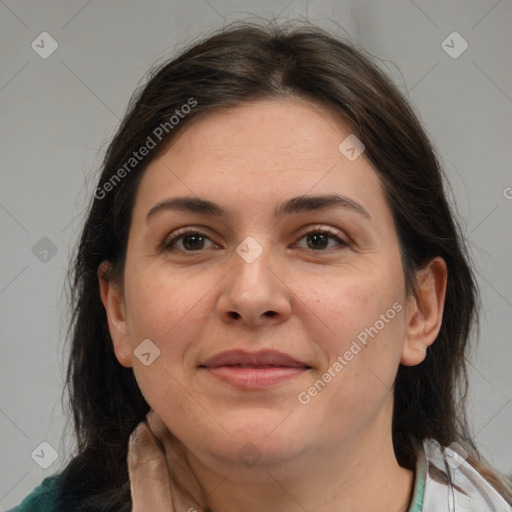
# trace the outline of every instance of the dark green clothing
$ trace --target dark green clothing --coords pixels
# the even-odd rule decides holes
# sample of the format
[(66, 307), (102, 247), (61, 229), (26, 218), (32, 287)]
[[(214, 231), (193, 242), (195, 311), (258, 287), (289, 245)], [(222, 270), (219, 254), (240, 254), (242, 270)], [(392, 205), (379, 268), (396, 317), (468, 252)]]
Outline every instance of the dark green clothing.
[(59, 482), (60, 472), (59, 474), (53, 475), (44, 479), (41, 484), (37, 487), (23, 500), (21, 504), (6, 512), (57, 512), (57, 499), (60, 491)]

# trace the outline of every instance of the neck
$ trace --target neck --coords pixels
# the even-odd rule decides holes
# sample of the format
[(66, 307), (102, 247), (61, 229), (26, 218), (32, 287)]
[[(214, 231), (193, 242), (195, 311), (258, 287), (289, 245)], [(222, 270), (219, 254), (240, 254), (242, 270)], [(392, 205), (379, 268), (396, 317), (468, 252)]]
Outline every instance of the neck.
[(256, 465), (249, 468), (215, 468), (200, 462), (192, 456), (189, 460), (192, 467), (208, 496), (207, 502), (210, 512), (257, 512), (264, 510), (271, 512), (303, 512), (308, 509), (317, 512), (361, 512), (371, 510), (375, 512), (407, 512), (410, 506), (414, 481), (414, 472), (399, 466), (394, 453), (390, 432), (382, 438), (382, 426), (378, 421), (362, 434), (358, 433), (351, 439), (334, 447), (318, 445), (310, 450), (305, 450), (290, 460), (278, 464)]

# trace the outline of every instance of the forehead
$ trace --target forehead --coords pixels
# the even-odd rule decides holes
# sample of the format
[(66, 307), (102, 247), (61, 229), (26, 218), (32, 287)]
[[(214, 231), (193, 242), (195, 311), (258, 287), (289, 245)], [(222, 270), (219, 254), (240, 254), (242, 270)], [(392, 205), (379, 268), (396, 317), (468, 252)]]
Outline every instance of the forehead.
[[(231, 156), (247, 170), (258, 170), (288, 168), (292, 166), (316, 169), (338, 155), (338, 147), (340, 135), (351, 133), (351, 129), (323, 105), (292, 99), (286, 100), (271, 100), (248, 103), (228, 108), (223, 108), (208, 114), (192, 125), (174, 145), (173, 156), (179, 158), (186, 156), (188, 161), (202, 161), (204, 149), (224, 162)], [(210, 166), (215, 166), (216, 162), (211, 160)]]
[(135, 216), (144, 215), (156, 202), (173, 195), (196, 195), (249, 208), (251, 202), (273, 204), (289, 197), (298, 195), (340, 192), (360, 201), (374, 202), (377, 194), (383, 201), (383, 195), (377, 173), (364, 154), (351, 162), (339, 150), (340, 143), (352, 133), (351, 127), (324, 105), (289, 99), (263, 101), (215, 110), (190, 124), (176, 141), (149, 164), (141, 181), (137, 195)]

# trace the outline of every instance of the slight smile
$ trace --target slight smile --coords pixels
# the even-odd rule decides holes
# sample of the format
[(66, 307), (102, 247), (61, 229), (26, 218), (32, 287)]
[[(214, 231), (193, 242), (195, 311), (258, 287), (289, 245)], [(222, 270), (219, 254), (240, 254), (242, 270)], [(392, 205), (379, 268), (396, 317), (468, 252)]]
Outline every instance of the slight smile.
[(299, 361), (288, 355), (274, 350), (264, 350), (253, 353), (240, 350), (230, 350), (216, 355), (206, 360), (199, 365), (200, 369), (207, 370), (210, 374), (239, 389), (254, 390), (264, 389), (283, 382), (288, 381), (307, 372), (311, 367), (306, 363)]

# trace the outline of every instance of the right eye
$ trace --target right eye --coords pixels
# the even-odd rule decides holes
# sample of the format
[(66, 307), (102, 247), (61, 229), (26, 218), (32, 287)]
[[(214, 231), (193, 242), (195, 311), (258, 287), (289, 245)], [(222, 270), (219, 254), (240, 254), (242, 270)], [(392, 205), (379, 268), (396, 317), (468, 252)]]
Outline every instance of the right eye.
[(178, 250), (184, 252), (197, 252), (205, 248), (203, 244), (208, 240), (212, 243), (214, 247), (217, 247), (206, 234), (196, 230), (188, 230), (186, 231), (179, 231), (172, 236), (171, 239), (166, 242), (162, 248), (163, 251), (174, 251)]

